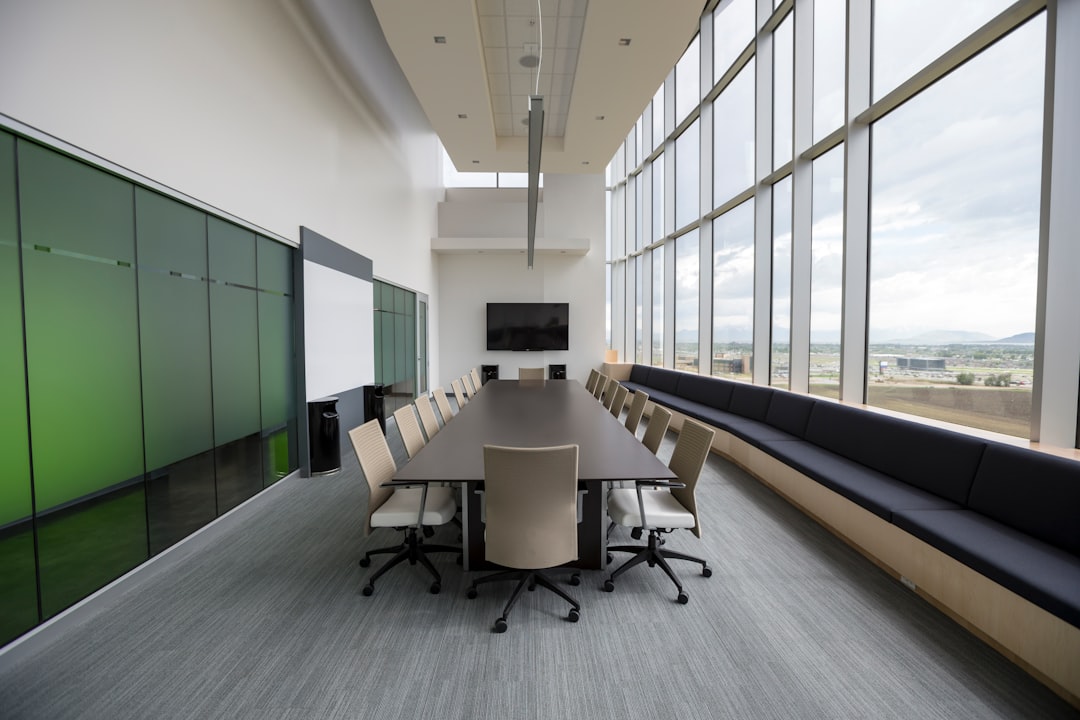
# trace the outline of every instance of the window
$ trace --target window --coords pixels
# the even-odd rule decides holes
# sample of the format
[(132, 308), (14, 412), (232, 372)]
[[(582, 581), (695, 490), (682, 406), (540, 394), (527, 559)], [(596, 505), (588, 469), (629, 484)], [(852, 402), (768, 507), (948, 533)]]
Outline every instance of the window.
[(755, 62), (751, 59), (714, 102), (713, 120), (714, 124), (713, 152), (714, 185), (713, 189), (714, 207), (718, 207), (754, 184), (754, 150), (755, 146), (754, 107), (755, 90), (754, 86)]
[(677, 238), (675, 244), (675, 348), (674, 369), (698, 373), (699, 281), (699, 232), (695, 229)]
[(676, 95), (675, 114), (675, 125), (681, 123), (694, 109), (700, 100), (700, 68), (699, 35), (694, 38), (677, 64), (675, 71), (675, 91)]
[(844, 17), (846, 11), (845, 0), (815, 0), (814, 7), (813, 133), (814, 141), (819, 140), (844, 124), (844, 106), (846, 31), (845, 24), (835, 19)]
[(631, 259), (635, 270), (635, 336), (634, 340), (635, 346), (635, 362), (641, 363), (645, 362), (643, 351), (643, 276), (644, 256), (638, 256)]
[(751, 380), (753, 325), (754, 255), (754, 200), (748, 200), (713, 221), (713, 353), (711, 373), (746, 380)]
[(870, 269), (868, 403), (1023, 437), (1029, 436), (1037, 284), (1045, 18), (1041, 14), (878, 122), (872, 127), (871, 252)]
[(780, 25), (774, 33), (773, 102), (773, 169), (778, 168), (792, 160), (793, 129), (794, 46), (793, 25), (793, 12)]
[(680, 228), (700, 218), (699, 201), (699, 171), (700, 159), (699, 120), (695, 120), (676, 140), (675, 195), (675, 227)]
[(777, 387), (790, 388), (791, 277), (792, 267), (792, 178), (788, 176), (773, 186), (772, 283), (772, 306), (770, 384)]
[(755, 34), (755, 9), (753, 0), (730, 0), (719, 5), (713, 15), (713, 35), (714, 39), (713, 66), (714, 81), (719, 81), (730, 66), (753, 39)]
[(665, 234), (664, 227), (665, 208), (664, 197), (664, 156), (659, 154), (652, 164), (652, 227), (651, 242), (663, 238)]
[(664, 86), (662, 83), (653, 97), (651, 108), (652, 114), (652, 145), (654, 149), (662, 146), (666, 135), (664, 119)]
[(662, 366), (664, 362), (663, 352), (664, 300), (664, 272), (663, 263), (664, 257), (663, 246), (659, 246), (651, 252), (652, 262), (652, 302), (653, 306), (652, 329), (652, 365)]
[(842, 319), (843, 209), (844, 147), (840, 145), (816, 159), (813, 164), (813, 186), (811, 244), (812, 263), (811, 272), (809, 387), (811, 394), (839, 399), (841, 323)]

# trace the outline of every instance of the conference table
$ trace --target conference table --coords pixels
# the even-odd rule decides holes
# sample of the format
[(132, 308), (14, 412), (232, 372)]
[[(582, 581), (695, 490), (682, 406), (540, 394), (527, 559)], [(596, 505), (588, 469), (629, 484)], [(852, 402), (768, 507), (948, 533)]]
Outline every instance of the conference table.
[(449, 482), (462, 484), (464, 568), (474, 570), (484, 567), (484, 534), (481, 518), (481, 489), (484, 478), (483, 446), (487, 444), (516, 447), (540, 447), (573, 444), (579, 445), (578, 474), (582, 515), (578, 533), (579, 553), (578, 568), (600, 569), (606, 565), (606, 481), (671, 480), (677, 477), (576, 380), (491, 380), (426, 444), (424, 448), (394, 475), (394, 480), (417, 482)]

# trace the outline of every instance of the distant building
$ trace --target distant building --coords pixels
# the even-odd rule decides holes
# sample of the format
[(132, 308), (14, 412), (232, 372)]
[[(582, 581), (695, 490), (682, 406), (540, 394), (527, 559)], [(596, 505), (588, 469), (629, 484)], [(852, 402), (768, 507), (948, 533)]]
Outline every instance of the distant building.
[(918, 358), (896, 357), (896, 365), (899, 369), (920, 370), (939, 370), (944, 371), (946, 368), (946, 360), (943, 358)]

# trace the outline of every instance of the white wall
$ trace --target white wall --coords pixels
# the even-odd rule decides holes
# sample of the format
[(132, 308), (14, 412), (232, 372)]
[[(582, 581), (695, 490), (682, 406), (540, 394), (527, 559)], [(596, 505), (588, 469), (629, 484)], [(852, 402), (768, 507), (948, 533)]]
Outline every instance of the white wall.
[[(447, 386), (452, 379), (481, 364), (499, 364), (501, 378), (517, 378), (517, 368), (558, 363), (568, 365), (568, 377), (585, 382), (589, 368), (602, 364), (605, 346), (604, 245), (605, 224), (603, 175), (545, 175), (544, 199), (540, 209), (547, 238), (589, 238), (592, 249), (585, 255), (536, 254), (534, 268), (528, 271), (524, 254), (446, 254), (437, 256), (440, 316), (439, 326), (442, 374), (432, 377), (432, 383)], [(486, 303), (490, 301), (570, 302), (570, 350), (563, 352), (487, 352), (485, 348)], [(474, 206), (469, 214), (474, 218), (473, 226), (465, 226), (460, 212), (445, 213), (454, 218), (453, 237), (506, 237), (502, 212), (486, 212), (494, 203), (462, 201)], [(518, 231), (525, 227), (525, 214), (522, 208)]]
[[(0, 113), (296, 242), (302, 224), (372, 259), (376, 276), (435, 297), (437, 287), (428, 243), (434, 235), (438, 190), (438, 148), (430, 131), (384, 127), (379, 117), (326, 58), (303, 14), (290, 0), (191, 0), (163, 3), (140, 0), (36, 0), (0, 3)], [(384, 61), (367, 63), (372, 73), (398, 71), (387, 48)], [(432, 372), (438, 371), (438, 345), (433, 341)]]

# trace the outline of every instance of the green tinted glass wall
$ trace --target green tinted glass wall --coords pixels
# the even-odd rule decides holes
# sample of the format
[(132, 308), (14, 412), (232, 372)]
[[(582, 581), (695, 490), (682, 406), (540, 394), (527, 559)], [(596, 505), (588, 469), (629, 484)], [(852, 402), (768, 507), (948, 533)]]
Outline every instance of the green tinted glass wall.
[(268, 484), (282, 477), (296, 467), (298, 460), (296, 445), (295, 361), (293, 355), (294, 339), (293, 330), (292, 265), (293, 251), (289, 248), (262, 237), (257, 237), (257, 259), (259, 338), (259, 370), (263, 443), (264, 481)]
[(36, 576), (31, 515), (32, 511), (22, 328), (22, 308), (17, 240), (17, 220), (15, 166), (15, 140), (12, 135), (0, 132), (0, 644), (32, 627), (38, 620)]
[(28, 389), (38, 530), (39, 568), (43, 611), (46, 618), (146, 559), (145, 500), (142, 495), (143, 449), (136, 294), (133, 185), (31, 143), (18, 141), (18, 164)]
[(151, 553), (157, 553), (211, 521), (217, 515), (213, 458), (213, 419), (211, 385), (206, 219), (204, 213), (145, 189), (135, 189), (139, 292), (139, 308), (147, 477), (147, 508)]

